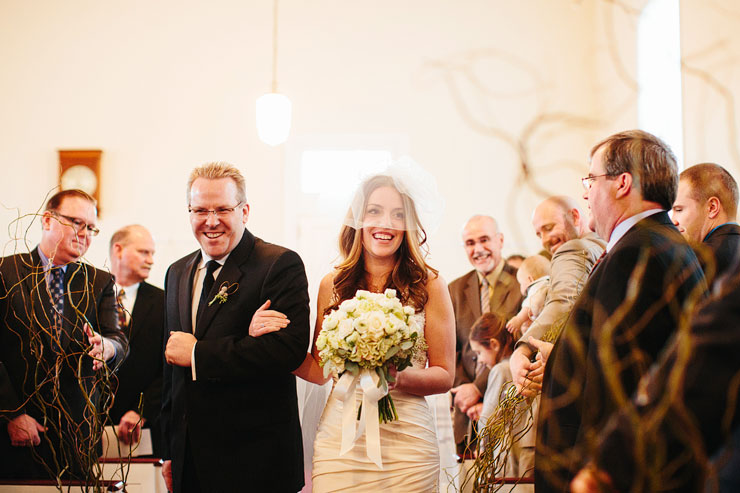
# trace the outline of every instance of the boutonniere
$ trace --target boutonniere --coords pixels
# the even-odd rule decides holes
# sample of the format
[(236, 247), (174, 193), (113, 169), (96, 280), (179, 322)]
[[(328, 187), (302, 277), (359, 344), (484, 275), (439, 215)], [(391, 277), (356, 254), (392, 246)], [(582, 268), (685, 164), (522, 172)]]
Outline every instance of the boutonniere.
[(210, 307), (216, 300), (220, 304), (227, 302), (229, 295), (231, 295), (238, 291), (239, 285), (238, 283), (229, 284), (226, 280), (220, 285), (218, 293), (214, 297), (208, 304)]

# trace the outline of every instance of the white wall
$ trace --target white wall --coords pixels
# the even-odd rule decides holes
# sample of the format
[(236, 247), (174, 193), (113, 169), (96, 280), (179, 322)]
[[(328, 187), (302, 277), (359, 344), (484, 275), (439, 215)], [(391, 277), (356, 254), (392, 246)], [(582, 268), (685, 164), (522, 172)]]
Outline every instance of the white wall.
[[(321, 134), (398, 134), (408, 138), (410, 155), (436, 176), (448, 206), (442, 226), (431, 239), (432, 262), (449, 281), (469, 269), (458, 236), (464, 220), (475, 212), (496, 215), (506, 236), (505, 253), (533, 253), (540, 247), (530, 228), (531, 210), (546, 193), (582, 194), (578, 178), (586, 174), (588, 149), (597, 139), (636, 124), (635, 91), (619, 79), (612, 45), (623, 51), (625, 70), (634, 71), (633, 19), (611, 1), (527, 0), (516, 2), (420, 0), (396, 1), (283, 0), (280, 4), (279, 89), (293, 100), (293, 137)], [(195, 248), (185, 209), (184, 186), (190, 169), (209, 160), (229, 160), (245, 172), (252, 211), (249, 227), (255, 234), (279, 243), (283, 240), (284, 197), (294, 191), (284, 189), (285, 149), (265, 147), (256, 137), (253, 101), (270, 87), (272, 2), (224, 0), (207, 3), (175, 0), (111, 2), (89, 0), (3, 0), (0, 9), (0, 203), (26, 213), (39, 209), (47, 192), (55, 185), (58, 148), (103, 148), (102, 229), (87, 257), (98, 266), (105, 262), (108, 238), (117, 227), (137, 221), (155, 232), (158, 250), (152, 281), (162, 285), (166, 265)], [(0, 224), (10, 223), (13, 210), (0, 210)], [(32, 246), (38, 238), (37, 224), (27, 233)], [(520, 158), (524, 157), (531, 175), (525, 182)]]
[(681, 4), (683, 79), (684, 137), (685, 166), (706, 162), (714, 162), (726, 168), (740, 182), (740, 34), (740, 5), (735, 0), (683, 0)]

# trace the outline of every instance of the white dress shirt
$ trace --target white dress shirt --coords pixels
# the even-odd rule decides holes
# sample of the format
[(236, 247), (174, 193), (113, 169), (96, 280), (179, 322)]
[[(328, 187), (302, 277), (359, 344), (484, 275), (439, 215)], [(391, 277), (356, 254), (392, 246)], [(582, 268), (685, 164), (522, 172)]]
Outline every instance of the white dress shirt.
[[(207, 271), (206, 265), (212, 258), (208, 256), (205, 252), (201, 250), (201, 260), (197, 267), (193, 281), (193, 289), (191, 301), (191, 308), (192, 332), (194, 336), (197, 319), (197, 313), (203, 286), (204, 277)], [(197, 342), (193, 346), (191, 354), (191, 366), (192, 380), (196, 381), (195, 349)], [(228, 254), (224, 257), (215, 261), (221, 265), (213, 273), (214, 280), (217, 279), (221, 269), (230, 254)]]
[(607, 254), (627, 232), (630, 229), (641, 220), (647, 217), (665, 211), (662, 209), (650, 209), (629, 217), (617, 225), (612, 232), (606, 247)]

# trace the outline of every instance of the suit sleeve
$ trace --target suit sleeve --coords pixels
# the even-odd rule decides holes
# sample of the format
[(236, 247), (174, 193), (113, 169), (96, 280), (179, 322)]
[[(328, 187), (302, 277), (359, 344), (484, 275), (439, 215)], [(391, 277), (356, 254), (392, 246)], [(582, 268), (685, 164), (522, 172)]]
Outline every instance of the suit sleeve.
[(562, 326), (586, 281), (592, 265), (586, 252), (576, 246), (564, 244), (552, 259), (549, 289), (545, 305), (541, 313), (519, 340), (516, 345), (527, 344), (530, 336), (536, 339), (542, 339), (553, 326)]
[(4, 416), (11, 419), (23, 414), (23, 410), (20, 408), (21, 402), (13, 386), (6, 368), (2, 361), (0, 361), (0, 416)]
[(116, 307), (116, 301), (113, 286), (113, 282), (111, 278), (105, 285), (98, 298), (98, 306), (97, 311), (98, 327), (93, 329), (97, 330), (106, 340), (114, 345), (116, 350), (114, 358), (107, 363), (110, 367), (114, 368), (121, 364), (128, 354), (128, 340), (126, 334), (118, 327), (118, 317)]
[(248, 335), (248, 327), (253, 313), (249, 312), (234, 323), (243, 324), (243, 329), (237, 332), (246, 335), (202, 340), (195, 345), (196, 371), (199, 379), (226, 380), (258, 377), (266, 372), (277, 373), (294, 371), (304, 360), (308, 349), (310, 335), (308, 287), (304, 266), (299, 256), (294, 252), (288, 250), (276, 257), (267, 272), (262, 284), (260, 304), (267, 300), (271, 300), (271, 308), (285, 314), (291, 323), (284, 329), (255, 338)]
[[(160, 354), (162, 361), (162, 382), (161, 405), (161, 412), (160, 417), (162, 450), (160, 455), (163, 460), (167, 460), (171, 458), (170, 443), (171, 430), (172, 394), (172, 365), (168, 364), (164, 359), (165, 348), (169, 335), (169, 327), (172, 322), (169, 318), (170, 311), (165, 305), (164, 314), (164, 322), (161, 328), (162, 332), (162, 344)], [(169, 267), (165, 275), (165, 301), (168, 291), (168, 286), (176, 286), (177, 282), (170, 277), (175, 277), (173, 268)]]
[[(680, 332), (670, 349), (641, 385), (641, 389), (629, 410), (623, 410), (612, 418), (604, 434), (595, 458), (599, 467), (610, 474), (619, 491), (627, 491), (639, 484), (679, 484), (687, 478), (701, 478), (701, 468), (740, 424), (740, 407), (738, 397), (738, 381), (740, 377), (740, 333), (736, 330), (740, 320), (740, 295), (736, 291), (703, 307), (692, 322), (690, 333)], [(659, 458), (661, 462), (644, 463), (639, 456)], [(703, 489), (701, 485), (688, 485), (697, 491)], [(621, 457), (620, 461), (614, 461), (613, 457)]]

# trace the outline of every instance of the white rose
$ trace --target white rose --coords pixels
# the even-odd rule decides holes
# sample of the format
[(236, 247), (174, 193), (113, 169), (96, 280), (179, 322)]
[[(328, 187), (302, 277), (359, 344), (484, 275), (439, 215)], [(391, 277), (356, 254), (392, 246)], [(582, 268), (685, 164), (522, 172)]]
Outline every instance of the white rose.
[(347, 313), (352, 313), (356, 310), (358, 305), (358, 301), (354, 299), (349, 299), (344, 301), (340, 304), (339, 309)]
[(340, 321), (336, 333), (341, 340), (351, 333), (353, 329), (353, 324), (351, 319), (344, 319)]
[(378, 340), (383, 337), (385, 332), (386, 318), (382, 311), (374, 311), (367, 315), (367, 320), (368, 332), (374, 340)]
[(393, 317), (388, 317), (384, 328), (386, 334), (391, 335), (397, 332), (399, 328), (399, 322), (397, 318)]
[(324, 317), (324, 320), (322, 325), (323, 329), (332, 330), (336, 328), (338, 324), (339, 318), (336, 312), (332, 312), (332, 313)]

